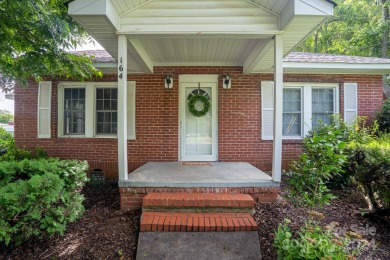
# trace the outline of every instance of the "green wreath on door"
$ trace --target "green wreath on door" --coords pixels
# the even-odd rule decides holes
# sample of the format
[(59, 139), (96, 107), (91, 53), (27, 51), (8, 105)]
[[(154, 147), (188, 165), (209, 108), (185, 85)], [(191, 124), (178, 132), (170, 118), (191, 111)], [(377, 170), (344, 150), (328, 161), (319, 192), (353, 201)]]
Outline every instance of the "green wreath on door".
[[(193, 96), (189, 98), (188, 108), (192, 115), (193, 115), (196, 117), (202, 117), (208, 113), (210, 109), (211, 105), (210, 104), (209, 98), (201, 94), (194, 94)], [(196, 102), (201, 102), (203, 105), (203, 109), (201, 110), (197, 110), (195, 106), (198, 103)]]

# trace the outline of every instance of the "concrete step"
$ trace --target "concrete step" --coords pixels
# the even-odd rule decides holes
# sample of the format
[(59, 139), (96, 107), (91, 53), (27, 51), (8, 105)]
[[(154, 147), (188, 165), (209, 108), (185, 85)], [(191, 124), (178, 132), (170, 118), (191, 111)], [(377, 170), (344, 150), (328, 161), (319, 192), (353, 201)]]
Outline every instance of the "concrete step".
[(256, 231), (258, 227), (252, 216), (247, 213), (189, 213), (167, 212), (143, 212), (141, 217), (140, 230), (141, 232), (150, 231), (177, 232), (196, 232), (229, 231), (233, 232), (244, 231)]
[(255, 203), (252, 197), (247, 194), (228, 194), (206, 193), (182, 193), (178, 192), (174, 193), (164, 192), (159, 193), (148, 193), (143, 199), (143, 212), (165, 212), (169, 211), (178, 212), (242, 212), (251, 213)]

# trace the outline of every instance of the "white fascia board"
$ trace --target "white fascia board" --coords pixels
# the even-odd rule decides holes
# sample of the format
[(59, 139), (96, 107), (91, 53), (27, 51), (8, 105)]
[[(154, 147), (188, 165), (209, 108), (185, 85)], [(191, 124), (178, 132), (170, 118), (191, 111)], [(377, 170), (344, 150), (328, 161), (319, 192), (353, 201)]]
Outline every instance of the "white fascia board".
[(93, 64), (95, 68), (99, 68), (97, 69), (104, 68), (117, 68), (118, 64), (115, 62), (94, 62)]
[(390, 64), (359, 64), (337, 63), (314, 63), (292, 62), (284, 62), (283, 65), (284, 71), (287, 73), (323, 74), (355, 74), (359, 73), (370, 74), (390, 74)]
[(73, 17), (77, 19), (77, 16), (106, 16), (117, 31), (119, 28), (119, 15), (117, 11), (113, 5), (110, 0), (76, 0), (69, 4), (68, 14)]
[(334, 5), (326, 1), (322, 0), (295, 0), (296, 5), (295, 9), (296, 13), (296, 15), (322, 15), (329, 16), (333, 15), (333, 11)]
[(72, 16), (75, 15), (101, 15), (105, 14), (105, 12), (106, 0), (77, 0), (70, 3), (68, 9), (68, 14)]
[(331, 3), (321, 0), (290, 0), (287, 4), (282, 11), (280, 15), (280, 30), (284, 30), (291, 22), (295, 16), (324, 16), (324, 19), (329, 16), (333, 15), (333, 6)]

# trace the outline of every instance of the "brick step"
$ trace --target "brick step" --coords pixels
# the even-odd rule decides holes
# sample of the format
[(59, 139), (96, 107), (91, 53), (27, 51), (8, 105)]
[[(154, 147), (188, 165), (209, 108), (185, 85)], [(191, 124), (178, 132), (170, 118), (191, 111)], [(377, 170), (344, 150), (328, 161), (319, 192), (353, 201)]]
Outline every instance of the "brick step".
[(205, 193), (175, 193), (164, 192), (160, 193), (148, 193), (143, 199), (143, 212), (154, 211), (159, 211), (166, 212), (164, 211), (185, 212), (245, 212), (250, 213), (253, 209), (255, 203), (252, 197), (247, 194), (227, 194)]
[(258, 227), (252, 216), (247, 213), (188, 213), (166, 212), (143, 212), (141, 217), (140, 230), (141, 232), (150, 231), (177, 232), (181, 231), (194, 232), (228, 231), (256, 231)]

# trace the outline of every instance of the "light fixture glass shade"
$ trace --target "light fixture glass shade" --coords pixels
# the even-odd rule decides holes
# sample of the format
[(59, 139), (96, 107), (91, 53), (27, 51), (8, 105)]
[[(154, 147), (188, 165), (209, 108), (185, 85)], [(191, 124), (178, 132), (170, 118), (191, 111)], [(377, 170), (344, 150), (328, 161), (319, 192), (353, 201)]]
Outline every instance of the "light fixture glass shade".
[(223, 75), (222, 78), (222, 84), (224, 89), (229, 89), (231, 88), (231, 84), (232, 78), (230, 74), (225, 74), (227, 75)]
[(165, 88), (168, 89), (172, 89), (173, 87), (173, 77), (170, 75), (166, 75), (164, 76)]

